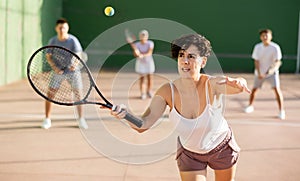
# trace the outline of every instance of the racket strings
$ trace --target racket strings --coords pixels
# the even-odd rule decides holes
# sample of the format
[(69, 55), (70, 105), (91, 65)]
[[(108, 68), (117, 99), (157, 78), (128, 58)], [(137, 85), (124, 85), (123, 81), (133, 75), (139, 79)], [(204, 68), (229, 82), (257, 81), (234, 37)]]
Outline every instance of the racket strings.
[(49, 47), (38, 52), (35, 56), (30, 65), (30, 75), (31, 81), (35, 87), (43, 96), (52, 101), (65, 104), (75, 104), (80, 101), (84, 99), (88, 95), (92, 85), (86, 68), (78, 58), (71, 53), (63, 49), (53, 47)]

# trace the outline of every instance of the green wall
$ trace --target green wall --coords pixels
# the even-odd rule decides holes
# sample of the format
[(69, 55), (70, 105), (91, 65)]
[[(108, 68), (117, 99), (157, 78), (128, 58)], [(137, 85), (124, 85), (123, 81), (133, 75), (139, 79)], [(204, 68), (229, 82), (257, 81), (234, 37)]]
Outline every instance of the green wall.
[(29, 58), (32, 53), (46, 42), (49, 37), (53, 36), (55, 23), (55, 20), (62, 15), (62, 0), (1, 0), (0, 3), (0, 75), (0, 86), (5, 84), (10, 83), (25, 77), (26, 75), (26, 66)]
[[(250, 56), (253, 47), (255, 43), (259, 42), (258, 30), (266, 27), (272, 29), (274, 33), (274, 41), (280, 44), (284, 56), (281, 71), (291, 73), (295, 72), (297, 48), (300, 0), (259, 0), (245, 1), (231, 0), (229, 1), (217, 0), (206, 1), (202, 0), (154, 0), (150, 1), (140, 0), (30, 0), (0, 0), (0, 86), (20, 79), (26, 77), (26, 65), (31, 54), (39, 47), (46, 44), (49, 38), (55, 35), (54, 27), (56, 19), (62, 16), (67, 18), (70, 22), (70, 32), (78, 37), (85, 48), (99, 35), (106, 30), (114, 26), (126, 21), (143, 18), (162, 18), (172, 20), (182, 24), (206, 36), (212, 43), (214, 51), (217, 55), (222, 67), (225, 72), (253, 72), (253, 63)], [(107, 61), (107, 68), (113, 68), (119, 66), (132, 58), (130, 52), (123, 54), (117, 51), (110, 59), (125, 57), (120, 61)], [(168, 52), (169, 47), (168, 43), (154, 40), (156, 44), (155, 54), (166, 54), (160, 52)], [(109, 5), (113, 6), (116, 11), (115, 16), (109, 17), (105, 16), (103, 12), (104, 8)], [(122, 50), (130, 50), (129, 46), (124, 46)]]
[[(258, 30), (264, 28), (269, 28), (273, 30), (274, 34), (274, 41), (281, 46), (284, 57), (283, 59), (284, 63), (281, 69), (282, 72), (295, 72), (297, 48), (299, 14), (300, 6), (300, 1), (296, 0), (255, 0), (249, 1), (229, 0), (231, 1), (217, 0), (206, 1), (202, 0), (154, 0), (150, 1), (140, 0), (91, 0), (87, 1), (81, 0), (63, 0), (63, 16), (70, 20), (71, 26), (71, 32), (77, 36), (85, 48), (95, 38), (104, 31), (117, 24), (130, 20), (142, 18), (163, 18), (175, 21), (183, 24), (204, 35), (212, 42), (213, 48), (225, 72), (253, 72), (253, 62), (250, 57), (254, 44), (259, 42)], [(116, 11), (115, 15), (111, 17), (106, 17), (103, 12), (104, 8), (109, 5), (113, 6)], [(158, 49), (156, 45), (155, 52), (166, 51), (165, 49)], [(118, 66), (115, 62), (111, 67)]]

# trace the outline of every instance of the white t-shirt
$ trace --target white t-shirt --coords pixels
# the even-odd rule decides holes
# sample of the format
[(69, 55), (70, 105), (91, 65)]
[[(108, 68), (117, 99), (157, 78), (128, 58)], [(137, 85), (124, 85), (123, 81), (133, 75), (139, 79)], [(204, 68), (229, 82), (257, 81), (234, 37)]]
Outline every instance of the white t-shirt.
[(252, 58), (257, 61), (259, 61), (260, 68), (260, 72), (264, 74), (265, 73), (266, 73), (271, 65), (277, 60), (281, 60), (282, 56), (281, 50), (278, 44), (272, 42), (267, 46), (265, 46), (262, 42), (255, 45), (252, 55)]

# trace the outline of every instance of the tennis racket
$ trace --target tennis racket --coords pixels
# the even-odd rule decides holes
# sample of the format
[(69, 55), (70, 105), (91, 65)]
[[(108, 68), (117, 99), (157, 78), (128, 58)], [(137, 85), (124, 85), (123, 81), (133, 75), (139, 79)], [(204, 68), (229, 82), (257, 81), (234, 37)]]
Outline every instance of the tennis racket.
[(125, 33), (126, 41), (129, 43), (133, 50), (136, 55), (136, 56), (140, 56), (141, 54), (137, 47), (136, 47), (134, 43), (136, 40), (136, 39), (135, 35), (131, 32), (130, 33), (129, 29), (125, 29)]
[[(102, 94), (98, 88), (92, 76), (90, 71), (85, 63), (78, 55), (67, 49), (59, 46), (46, 46), (40, 48), (34, 52), (29, 61), (27, 67), (27, 76), (31, 86), (40, 96), (47, 100), (56, 104), (68, 106), (87, 104), (94, 104), (103, 106), (110, 109), (115, 110), (116, 106), (109, 102)], [(129, 113), (128, 112), (124, 118), (138, 127), (142, 126), (143, 122), (139, 119)], [(88, 98), (93, 88), (94, 88), (103, 101), (89, 101)], [(52, 68), (47, 71), (42, 70), (44, 66), (49, 66)]]

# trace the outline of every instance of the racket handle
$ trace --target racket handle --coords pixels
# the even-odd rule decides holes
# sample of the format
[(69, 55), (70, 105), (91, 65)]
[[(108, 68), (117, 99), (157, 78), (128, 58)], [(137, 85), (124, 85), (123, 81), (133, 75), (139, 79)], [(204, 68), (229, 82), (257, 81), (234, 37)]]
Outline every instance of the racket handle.
[[(126, 114), (124, 118), (125, 119), (133, 124), (139, 128), (142, 127), (143, 123), (144, 122), (140, 119), (131, 114), (126, 111)], [(118, 106), (114, 105), (110, 108), (114, 111), (118, 108), (116, 107)], [(124, 110), (123, 108), (122, 110)]]
[(127, 112), (124, 118), (125, 119), (130, 122), (136, 126), (140, 128), (141, 126), (142, 128), (143, 122), (143, 121), (131, 114)]

